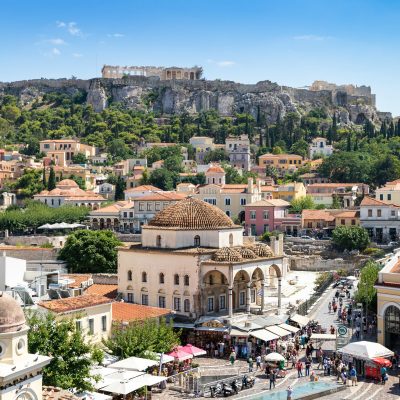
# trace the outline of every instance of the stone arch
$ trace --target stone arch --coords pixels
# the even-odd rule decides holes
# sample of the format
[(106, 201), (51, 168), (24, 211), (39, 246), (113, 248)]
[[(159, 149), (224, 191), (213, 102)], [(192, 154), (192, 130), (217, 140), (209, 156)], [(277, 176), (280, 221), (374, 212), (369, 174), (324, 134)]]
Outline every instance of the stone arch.
[(394, 351), (400, 349), (400, 308), (398, 304), (385, 304), (383, 315), (384, 339), (384, 345)]
[(222, 272), (218, 270), (211, 270), (213, 271), (208, 271), (203, 277), (203, 284), (207, 286), (220, 285), (228, 285), (228, 277)]
[(128, 285), (126, 290), (132, 291), (133, 289), (134, 288), (130, 285)]
[(238, 215), (238, 218), (241, 224), (242, 223), (245, 221), (245, 211), (240, 211)]
[(233, 284), (233, 296), (234, 300), (233, 304), (233, 308), (240, 309), (245, 309), (247, 305), (247, 294), (248, 286), (251, 282), (251, 278), (248, 272), (244, 270), (240, 270), (235, 273)]
[(277, 287), (278, 281), (282, 276), (282, 273), (279, 267), (275, 264), (268, 266), (268, 274), (269, 286), (274, 288)]
[[(228, 284), (229, 280), (227, 276), (222, 272), (218, 270), (212, 270), (203, 275), (201, 288), (202, 306), (204, 314), (223, 311), (226, 312), (227, 310), (228, 298)], [(221, 297), (223, 298), (221, 301)]]
[[(259, 306), (261, 306), (262, 300), (261, 291), (262, 293), (265, 276), (264, 273), (261, 269), (261, 268), (258, 267), (254, 269), (254, 270), (251, 277), (251, 290), (256, 292), (254, 292), (250, 297), (254, 297), (255, 303)], [(254, 303), (253, 299), (251, 302)]]

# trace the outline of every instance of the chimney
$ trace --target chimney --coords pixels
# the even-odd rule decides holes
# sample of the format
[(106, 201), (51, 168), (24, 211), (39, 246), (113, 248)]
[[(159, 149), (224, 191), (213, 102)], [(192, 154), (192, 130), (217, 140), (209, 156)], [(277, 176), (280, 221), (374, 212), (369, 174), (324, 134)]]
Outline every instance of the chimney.
[(248, 191), (247, 189), (248, 193), (249, 193), (253, 194), (254, 192), (254, 183), (253, 178), (249, 177), (248, 180)]

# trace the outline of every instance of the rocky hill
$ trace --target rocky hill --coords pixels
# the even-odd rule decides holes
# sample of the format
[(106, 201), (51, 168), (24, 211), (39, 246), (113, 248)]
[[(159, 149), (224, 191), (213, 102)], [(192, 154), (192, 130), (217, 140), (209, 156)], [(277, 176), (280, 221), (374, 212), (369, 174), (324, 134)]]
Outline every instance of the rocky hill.
[(325, 107), (331, 115), (336, 111), (340, 122), (344, 124), (363, 124), (366, 118), (378, 124), (382, 119), (391, 119), (391, 114), (377, 111), (370, 96), (354, 96), (342, 91), (332, 90), (324, 90), (314, 91), (283, 86), (268, 81), (264, 81), (253, 84), (242, 84), (229, 81), (209, 81), (205, 80), (191, 81), (161, 81), (157, 78), (136, 76), (122, 79), (106, 79), (98, 78), (89, 80), (69, 79), (62, 79), (52, 80), (46, 79), (22, 81), (7, 83), (0, 83), (0, 95), (9, 94), (17, 96), (23, 104), (29, 106), (36, 98), (40, 98), (44, 93), (57, 92), (73, 94), (78, 91), (83, 91), (87, 94), (86, 101), (93, 106), (96, 111), (100, 112), (113, 102), (120, 102), (128, 108), (139, 109), (149, 109), (161, 114), (178, 114), (183, 112), (196, 113), (214, 109), (222, 116), (228, 116), (244, 112), (252, 114), (256, 118), (261, 112), (270, 124), (275, 122), (279, 114), (282, 118), (287, 112), (296, 112), (303, 114), (316, 107)]

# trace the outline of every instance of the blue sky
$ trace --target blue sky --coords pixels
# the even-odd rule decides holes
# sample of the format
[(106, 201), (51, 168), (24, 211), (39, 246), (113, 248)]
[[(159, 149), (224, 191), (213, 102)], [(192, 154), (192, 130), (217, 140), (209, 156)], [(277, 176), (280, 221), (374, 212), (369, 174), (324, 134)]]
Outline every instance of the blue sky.
[(121, 0), (117, 1), (71, 0), (3, 0), (1, 6), (0, 43), (0, 82), (44, 77), (49, 78), (71, 77), (88, 78), (99, 76), (102, 64), (183, 66), (202, 65), (206, 79), (224, 79), (247, 83), (269, 80), (288, 86), (301, 87), (319, 79), (337, 83), (369, 84), (377, 95), (378, 109), (400, 115), (400, 103), (397, 99), (400, 92), (400, 55), (398, 48), (400, 41), (400, 1), (392, 0), (201, 0)]

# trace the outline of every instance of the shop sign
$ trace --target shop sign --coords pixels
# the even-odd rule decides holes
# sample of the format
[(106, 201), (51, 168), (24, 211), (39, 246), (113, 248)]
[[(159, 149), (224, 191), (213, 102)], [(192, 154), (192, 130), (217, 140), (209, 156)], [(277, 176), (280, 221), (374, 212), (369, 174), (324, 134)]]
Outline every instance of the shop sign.
[(209, 320), (211, 321), (207, 321), (201, 324), (202, 327), (217, 328), (223, 328), (225, 327), (220, 321), (216, 320)]
[(345, 336), (347, 335), (347, 331), (348, 331), (346, 326), (342, 325), (338, 327), (338, 334), (341, 336)]

